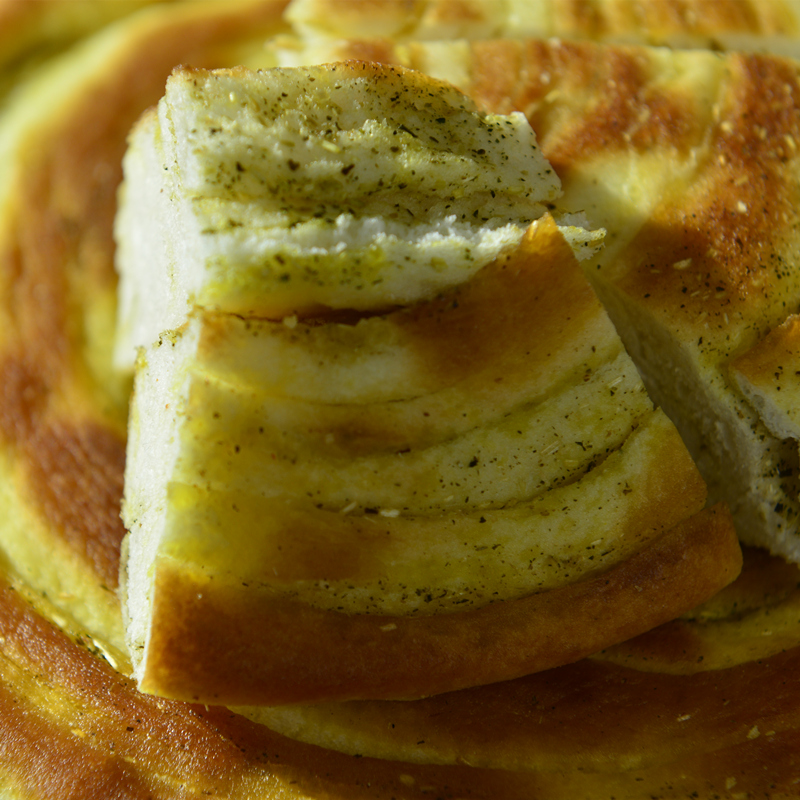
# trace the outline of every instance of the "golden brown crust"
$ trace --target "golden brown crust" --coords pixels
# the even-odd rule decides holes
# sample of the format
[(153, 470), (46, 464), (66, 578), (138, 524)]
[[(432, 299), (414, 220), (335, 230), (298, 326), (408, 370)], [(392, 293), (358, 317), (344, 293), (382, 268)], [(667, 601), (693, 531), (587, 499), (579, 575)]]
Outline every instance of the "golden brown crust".
[(759, 386), (767, 385), (774, 391), (780, 391), (782, 375), (795, 365), (800, 351), (798, 344), (800, 337), (800, 317), (793, 315), (779, 326), (768, 333), (757, 345), (743, 353), (731, 362), (731, 368), (741, 373), (750, 381)]
[[(656, 670), (637, 670), (599, 659), (586, 660), (546, 673), (527, 676), (514, 681), (429, 698), (410, 703), (384, 702), (332, 704), (306, 709), (309, 739), (341, 745), (342, 741), (351, 743), (358, 752), (392, 758), (544, 772), (573, 769), (611, 774), (683, 762), (687, 757), (721, 750), (797, 728), (799, 647), (756, 660), (749, 660), (725, 670), (697, 671), (691, 674), (669, 674)], [(767, 703), (762, 692), (753, 690), (766, 678), (777, 683)], [(679, 655), (682, 643), (665, 631), (669, 655)], [(645, 640), (660, 639), (661, 628)]]
[[(604, 452), (565, 483), (585, 488), (568, 498), (558, 492), (518, 498), (506, 507), (446, 506), (431, 517), (411, 514), (385, 519), (340, 513), (340, 506), (323, 510), (289, 506), (286, 491), (267, 501), (257, 493), (186, 492), (176, 501), (153, 564), (152, 610), (141, 608), (143, 592), (135, 587), (126, 600), (130, 614), (146, 615), (147, 635), (138, 676), (144, 691), (203, 702), (269, 704), (353, 697), (414, 697), (512, 677), (571, 661), (688, 609), (677, 579), (666, 592), (657, 573), (665, 552), (647, 543), (704, 506), (706, 489), (673, 427), (660, 415), (638, 421), (648, 444), (637, 448), (638, 431), (613, 455)], [(619, 346), (616, 334), (551, 218), (535, 224), (519, 249), (491, 264), (462, 288), (388, 316), (410, 343), (415, 376), (398, 389), (405, 394), (381, 404), (311, 406), (310, 421), (285, 419), (285, 430), (299, 437), (309, 424), (314, 433), (314, 457), (326, 458), (317, 431), (330, 432), (347, 459), (369, 452), (410, 448), (449, 438), (457, 425), (474, 428), (530, 400), (549, 396), (553, 384), (580, 385), (591, 375), (594, 355)], [(598, 615), (584, 587), (517, 599), (541, 588), (539, 566), (505, 565), (503, 525), (513, 525), (513, 537), (529, 539), (532, 557), (568, 561), (563, 570), (573, 582), (631, 558), (630, 569), (656, 570), (649, 578), (639, 574), (637, 591), (598, 579), (609, 613)], [(565, 526), (570, 546), (540, 544), (555, 524), (575, 511)], [(203, 534), (205, 514), (212, 522), (208, 530), (232, 530), (220, 548)], [(621, 492), (620, 512), (601, 518), (607, 494)], [(370, 594), (410, 594), (385, 611)], [(219, 435), (202, 433), (212, 444), (218, 439), (240, 446), (230, 423)], [(130, 559), (127, 575), (147, 575), (151, 563)], [(435, 548), (451, 541), (476, 546), (443, 554)], [(715, 578), (709, 568), (711, 593), (731, 577), (724, 569)], [(203, 472), (217, 469), (204, 450), (197, 458)], [(647, 602), (653, 616), (628, 599), (633, 615), (626, 612), (626, 596)], [(366, 597), (351, 601), (347, 593), (364, 586)], [(330, 425), (334, 412), (344, 417), (349, 427)], [(218, 482), (227, 488), (231, 473), (223, 469)], [(312, 487), (301, 473), (297, 479), (304, 492)], [(474, 613), (472, 609), (495, 600), (493, 608)], [(325, 492), (314, 495), (315, 504), (328, 501)], [(475, 568), (459, 564), (462, 551)], [(455, 484), (444, 466), (438, 476)], [(277, 379), (276, 392), (292, 390)], [(407, 619), (421, 608), (424, 619)], [(696, 559), (697, 568), (714, 563)]]
[(758, 411), (761, 418), (776, 437), (798, 440), (800, 436), (798, 410), (800, 406), (800, 317), (793, 315), (771, 331), (753, 347), (732, 360), (729, 367), (731, 376), (739, 388)]
[[(645, 152), (654, 146), (676, 156), (686, 155), (704, 139), (712, 110), (699, 85), (684, 89), (677, 77), (664, 79), (660, 69), (681, 62), (681, 53), (666, 56), (656, 50), (620, 46), (604, 48), (593, 43), (559, 42), (537, 40), (505, 41), (491, 40), (472, 43), (467, 57), (471, 62), (469, 92), (485, 107), (524, 110), (558, 174), (565, 180), (582, 164), (599, 157), (610, 158), (617, 152)], [(719, 59), (709, 54), (696, 56), (691, 57), (718, 65)]]
[(268, 594), (222, 586), (210, 579), (197, 580), (169, 563), (158, 567), (156, 601), (144, 689), (188, 701), (214, 702), (223, 695), (227, 704), (273, 704), (367, 697), (404, 697), (425, 695), (517, 676), (575, 660), (675, 617), (732, 580), (740, 569), (740, 555), (727, 514), (722, 509), (690, 518), (632, 557), (595, 578), (544, 593), (460, 614), (457, 626), (447, 614), (428, 618), (352, 617), (273, 600)]
[[(469, 691), (461, 695), (424, 700), (427, 732), (430, 726), (432, 735), (458, 731), (458, 742), (465, 749), (458, 755), (469, 763), (479, 765), (469, 747), (482, 751), (486, 739), (505, 751), (507, 764), (522, 763), (530, 767), (532, 755), (538, 769), (568, 768), (568, 761), (587, 770), (623, 770), (676, 762), (687, 756), (745, 743), (757, 727), (762, 735), (793, 728), (797, 720), (783, 717), (783, 710), (796, 707), (798, 652), (796, 648), (760, 663), (751, 662), (723, 672), (704, 672), (685, 677), (628, 670), (589, 660), (562, 669), (554, 682), (551, 676), (531, 676), (472, 694), (477, 705), (470, 703)], [(773, 680), (792, 678), (775, 690), (769, 705), (748, 689), (767, 671)], [(543, 746), (537, 734), (546, 726), (549, 741)], [(396, 719), (402, 719), (404, 708), (395, 704)], [(737, 697), (734, 709), (727, 700)], [(512, 719), (508, 709), (518, 710)], [(648, 698), (643, 705), (636, 698)]]
[[(755, 341), (761, 331), (784, 317), (787, 298), (798, 293), (798, 276), (788, 265), (795, 246), (798, 192), (793, 177), (800, 133), (798, 65), (757, 56), (743, 56), (730, 59), (730, 79), (719, 102), (720, 122), (710, 131), (710, 153), (695, 187), (679, 207), (673, 202), (660, 207), (631, 246), (652, 254), (654, 269), (644, 270), (627, 263), (618, 268), (627, 275), (619, 282), (620, 290), (651, 308), (662, 308), (683, 339), (692, 340), (701, 334), (727, 352)], [(679, 248), (667, 232), (682, 230)], [(664, 269), (691, 259), (688, 269)], [(742, 320), (732, 329), (724, 320)]]

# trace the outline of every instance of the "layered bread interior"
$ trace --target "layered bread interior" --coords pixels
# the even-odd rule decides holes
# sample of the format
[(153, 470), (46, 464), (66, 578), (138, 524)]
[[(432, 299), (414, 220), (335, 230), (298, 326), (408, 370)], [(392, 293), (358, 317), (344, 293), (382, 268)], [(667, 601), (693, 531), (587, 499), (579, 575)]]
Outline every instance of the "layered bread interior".
[[(123, 291), (122, 331), (153, 339), (139, 350), (129, 432), (123, 518), (128, 529), (122, 583), (129, 646), (142, 688), (188, 699), (269, 702), (376, 696), (413, 696), (516, 676), (567, 660), (604, 639), (564, 640), (546, 650), (533, 634), (554, 611), (524, 621), (532, 641), (519, 645), (520, 629), (496, 636), (486, 661), (452, 676), (442, 660), (455, 644), (436, 633), (443, 619), (477, 635), (498, 615), (518, 616), (527, 599), (590, 581), (649, 547), (706, 503), (705, 486), (671, 422), (655, 407), (576, 257), (594, 252), (604, 233), (580, 227), (575, 213), (557, 223), (550, 211), (560, 186), (522, 115), (484, 115), (454, 88), (403, 69), (350, 62), (264, 72), (183, 70), (173, 74), (157, 114), (148, 114), (133, 134), (117, 227)], [(294, 619), (294, 641), (281, 643), (281, 658), (253, 669), (248, 662), (271, 643), (270, 623)], [(221, 660), (202, 649), (227, 605), (235, 634)], [(399, 657), (376, 678), (356, 677), (353, 660), (368, 664), (377, 641)], [(676, 615), (698, 601), (677, 590), (659, 609), (659, 619)], [(327, 658), (327, 674), (300, 679), (299, 660)], [(344, 638), (334, 655), (316, 631), (323, 619)], [(613, 615), (598, 628), (610, 643), (622, 635)], [(415, 658), (442, 662), (423, 675), (407, 666)], [(226, 659), (237, 660), (243, 680), (220, 675)], [(639, 590), (664, 593), (655, 577)], [(733, 576), (721, 567), (721, 585)]]

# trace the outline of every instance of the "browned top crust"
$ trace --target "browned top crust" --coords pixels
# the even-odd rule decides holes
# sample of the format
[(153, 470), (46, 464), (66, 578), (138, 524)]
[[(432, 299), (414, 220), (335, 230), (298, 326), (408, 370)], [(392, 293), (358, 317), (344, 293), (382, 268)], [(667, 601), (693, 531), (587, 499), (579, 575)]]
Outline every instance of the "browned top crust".
[(140, 695), (130, 681), (35, 614), (4, 581), (0, 586), (0, 755), (2, 786), (15, 796), (111, 800), (115, 798), (150, 800), (220, 795), (232, 798), (365, 798), (417, 798), (421, 787), (436, 788), (441, 795), (469, 798), (525, 797), (525, 788), (514, 775), (415, 766), (357, 759), (285, 739), (224, 709), (211, 709)]
[[(797, 292), (798, 276), (785, 265), (795, 240), (798, 204), (794, 172), (800, 139), (800, 86), (796, 62), (758, 55), (671, 54), (624, 48), (606, 50), (587, 44), (528, 42), (512, 43), (476, 42), (471, 54), (474, 79), (469, 89), (485, 106), (525, 109), (548, 157), (564, 181), (566, 194), (576, 201), (589, 198), (576, 192), (581, 170), (628, 153), (645, 161), (653, 150), (669, 161), (667, 175), (654, 178), (668, 195), (659, 198), (642, 229), (622, 254), (604, 257), (603, 278), (663, 317), (681, 339), (692, 341), (701, 335), (710, 358), (718, 358), (755, 339), (786, 316), (786, 299)], [(648, 253), (648, 264), (636, 264), (636, 253)], [(558, 76), (556, 82), (540, 79), (543, 75)]]

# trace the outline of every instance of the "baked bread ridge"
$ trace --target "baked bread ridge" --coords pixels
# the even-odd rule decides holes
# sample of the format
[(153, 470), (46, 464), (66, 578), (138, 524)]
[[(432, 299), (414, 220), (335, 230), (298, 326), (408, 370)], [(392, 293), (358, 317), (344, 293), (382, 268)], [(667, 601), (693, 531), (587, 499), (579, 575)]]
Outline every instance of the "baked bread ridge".
[(121, 277), (118, 364), (131, 362), (136, 346), (149, 346), (162, 331), (178, 327), (193, 305), (248, 316), (283, 317), (333, 308), (369, 311), (418, 301), (466, 280), (482, 266), (518, 243), (529, 221), (538, 218), (560, 190), (556, 177), (539, 153), (533, 132), (522, 115), (483, 115), (452, 86), (400, 68), (355, 62), (264, 71), (178, 69), (170, 76), (155, 118), (149, 114), (132, 133), (121, 200), (118, 266)]
[(329, 800), (419, 797), (419, 786), (467, 798), (526, 797), (531, 781), (512, 774), (411, 765), (352, 758), (287, 739), (222, 708), (210, 708), (141, 695), (130, 681), (36, 613), (4, 581), (0, 583), (0, 622), (4, 634), (0, 644), (0, 788), (5, 798), (55, 797), (106, 800), (117, 797), (165, 800), (181, 797), (220, 795), (237, 800), (252, 798), (325, 798)]
[[(236, 575), (242, 580), (271, 583), (271, 569), (288, 592), (297, 580), (304, 594), (348, 613), (369, 610), (402, 614), (453, 610), (544, 588), (613, 562), (638, 543), (626, 535), (647, 517), (637, 506), (671, 501), (667, 483), (654, 492), (648, 477), (657, 450), (674, 463), (681, 500), (660, 519), (664, 527), (703, 503), (704, 490), (651, 405), (608, 320), (578, 268), (568, 266), (571, 252), (548, 217), (529, 230), (524, 248), (487, 267), (473, 281), (429, 303), (360, 321), (357, 325), (296, 323), (292, 325), (214, 314), (193, 315), (186, 331), (166, 337), (145, 356), (136, 381), (123, 513), (138, 539), (155, 541), (157, 530), (169, 551), (195, 562), (191, 542), (206, 542), (201, 560), (209, 572)], [(631, 485), (624, 503), (602, 503), (608, 471)], [(490, 553), (502, 548), (503, 585), (488, 591)], [(589, 539), (567, 534), (589, 506), (596, 509)], [(619, 540), (609, 544), (604, 529), (615, 530)], [(447, 561), (447, 575), (437, 575), (437, 564)], [(532, 314), (540, 322), (536, 330), (525, 324)], [(381, 530), (383, 545), (368, 529)], [(534, 523), (547, 513), (547, 527)], [(558, 371), (541, 367), (556, 362)]]
[(469, 43), (488, 39), (588, 41), (616, 45), (631, 44), (694, 50), (755, 52), (799, 58), (800, 5), (794, 0), (725, 0), (709, 3), (704, 0), (596, 0), (581, 4), (535, 0), (423, 0), (411, 3), (390, 0), (367, 13), (363, 0), (293, 0), (285, 14), (293, 26), (293, 34), (276, 44), (282, 52), (278, 62), (287, 65), (308, 64), (318, 59), (301, 55), (306, 48), (318, 54), (329, 52), (323, 60), (333, 60), (341, 41), (351, 44), (353, 57), (381, 60), (377, 53), (385, 44), (390, 50), (397, 46), (408, 52), (423, 44), (432, 67), (427, 72), (462, 86), (469, 85), (469, 71), (452, 58), (453, 47), (469, 50)]
[[(797, 307), (800, 270), (794, 269), (796, 189), (792, 183), (798, 107), (796, 62), (780, 58), (750, 54), (717, 54), (562, 42), (481, 42), (452, 46), (449, 70), (480, 77), (462, 88), (485, 107), (497, 110), (525, 109), (539, 135), (541, 146), (563, 180), (565, 208), (579, 207), (610, 232), (602, 253), (584, 265), (656, 401), (676, 423), (709, 484), (711, 500), (724, 498), (731, 503), (742, 540), (796, 560), (800, 555), (797, 532), (797, 447), (772, 435), (729, 375), (728, 362), (746, 351)], [(425, 69), (442, 62), (444, 43), (431, 59), (428, 44), (386, 49), (384, 42), (377, 47), (385, 59)], [(345, 56), (351, 49), (341, 41), (336, 52)], [(546, 85), (530, 76), (548, 74)], [(357, 42), (352, 51), (363, 52), (363, 43)]]
[(49, 0), (33, 3), (22, 0), (1, 0), (0, 5), (0, 110), (4, 106), (17, 87), (26, 81), (40, 68), (84, 39), (100, 31), (111, 24), (142, 9), (166, 0), (118, 0), (112, 3), (98, 3), (91, 0), (77, 0), (67, 3)]

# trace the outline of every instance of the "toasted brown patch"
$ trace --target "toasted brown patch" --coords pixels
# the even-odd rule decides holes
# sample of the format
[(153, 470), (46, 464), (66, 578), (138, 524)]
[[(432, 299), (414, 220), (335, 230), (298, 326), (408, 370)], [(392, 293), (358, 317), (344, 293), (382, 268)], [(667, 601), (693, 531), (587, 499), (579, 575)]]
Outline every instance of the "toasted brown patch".
[(0, 367), (0, 433), (9, 447), (13, 447), (23, 467), (27, 490), (26, 499), (34, 502), (57, 536), (65, 540), (90, 564), (100, 583), (114, 589), (118, 582), (119, 549), (124, 531), (119, 515), (123, 483), (125, 443), (118, 432), (90, 419), (81, 420), (59, 419), (46, 412), (52, 391), (45, 378), (25, 359), (8, 358)]
[(649, 672), (684, 674), (735, 667), (748, 662), (769, 658), (786, 649), (793, 649), (800, 640), (796, 628), (797, 613), (800, 606), (800, 571), (798, 567), (759, 549), (745, 548), (743, 570), (739, 577), (709, 600), (682, 617), (609, 649), (596, 657)]
[[(788, 263), (784, 235), (798, 225), (797, 193), (788, 164), (796, 161), (796, 151), (800, 145), (800, 80), (796, 64), (778, 59), (742, 55), (730, 58), (731, 82), (722, 100), (720, 120), (712, 130), (708, 158), (694, 186), (677, 202), (671, 197), (655, 212), (630, 247), (630, 253), (648, 253), (647, 265), (632, 269), (619, 288), (655, 309), (664, 309), (693, 326), (724, 330), (735, 314), (751, 321), (755, 329), (775, 325), (774, 314), (786, 315), (778, 297), (798, 281)], [(674, 269), (674, 264), (687, 264), (686, 268)]]
[(80, 797), (86, 800), (146, 799), (151, 797), (149, 778), (140, 774), (131, 766), (118, 759), (112, 761), (105, 752), (87, 747), (82, 738), (86, 732), (77, 733), (65, 725), (52, 722), (36, 710), (16, 686), (8, 687), (5, 682), (0, 688), (0, 758), (4, 766), (4, 786), (34, 787), (40, 797)]
[(601, 155), (605, 157), (630, 148), (643, 152), (654, 146), (666, 146), (685, 153), (701, 136), (701, 126), (690, 98), (673, 87), (652, 81), (652, 74), (658, 67), (649, 51), (623, 47), (605, 49), (589, 43), (525, 40), (476, 42), (472, 46), (472, 83), (467, 92), (485, 107), (505, 112), (520, 110), (526, 113), (549, 161), (564, 180), (576, 166)]
[(125, 532), (119, 515), (123, 484), (125, 444), (115, 433), (91, 422), (75, 425), (57, 423), (39, 428), (24, 442), (22, 450), (28, 463), (29, 485), (44, 515), (55, 531), (89, 562), (101, 582), (110, 588), (117, 587), (120, 545)]
[(646, 548), (596, 578), (521, 599), (460, 613), (456, 619), (448, 614), (424, 618), (348, 615), (323, 611), (275, 599), (269, 592), (229, 586), (187, 573), (180, 566), (162, 562), (157, 568), (153, 623), (142, 689), (181, 699), (232, 704), (274, 704), (356, 698), (420, 696), (513, 677), (567, 663), (674, 618), (732, 580), (741, 569), (741, 553), (727, 512), (719, 507), (684, 521)]
[(441, 298), (397, 313), (399, 323), (416, 344), (420, 359), (431, 373), (441, 375), (443, 384), (472, 377), (475, 392), (481, 384), (509, 380), (517, 383), (529, 374), (558, 373), (563, 360), (572, 367), (572, 349), (591, 354), (591, 345), (584, 339), (602, 332), (610, 340), (614, 335), (597, 298), (581, 271), (569, 246), (558, 232), (552, 218), (547, 217), (528, 230), (522, 245), (508, 256), (500, 258), (482, 270), (463, 287), (447, 293)]
[(7, 441), (16, 444), (24, 441), (33, 432), (46, 408), (49, 391), (45, 379), (26, 358), (9, 357), (0, 366), (0, 432)]
[(415, 352), (422, 386), (430, 387), (409, 403), (386, 403), (355, 416), (345, 405), (319, 411), (319, 425), (343, 444), (344, 453), (350, 456), (372, 451), (398, 451), (436, 441), (475, 426), (522, 401), (539, 400), (557, 387), (583, 378), (596, 353), (617, 348), (616, 332), (552, 218), (548, 217), (530, 229), (519, 248), (486, 266), (470, 282), (435, 299), (391, 314), (389, 318)]

